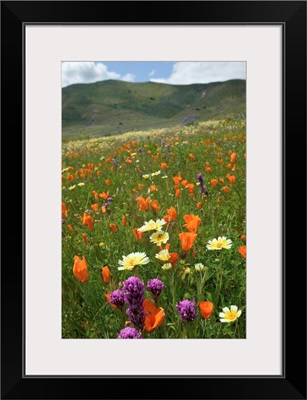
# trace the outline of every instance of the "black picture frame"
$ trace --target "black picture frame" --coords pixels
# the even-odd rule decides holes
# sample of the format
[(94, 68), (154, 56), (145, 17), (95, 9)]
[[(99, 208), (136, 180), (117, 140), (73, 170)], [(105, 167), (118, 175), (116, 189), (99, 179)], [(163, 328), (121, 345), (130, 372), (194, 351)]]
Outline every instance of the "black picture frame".
[[(98, 398), (123, 399), (306, 399), (306, 143), (306, 1), (180, 1), (176, 2), (56, 1), (1, 1), (1, 131), (2, 157), (1, 167), (2, 208), (1, 319), (1, 399), (94, 399)], [(27, 24), (116, 24), (244, 24), (280, 24), (283, 28), (283, 54), (284, 58), (283, 81), (283, 228), (283, 372), (281, 376), (160, 376), (90, 377), (44, 376), (38, 377), (24, 376), (24, 322), (25, 220), (25, 189), (24, 70), (24, 29)], [(4, 154), (11, 148), (14, 142), (14, 153), (19, 162), (4, 161)], [(20, 244), (21, 256), (6, 250), (13, 245), (13, 249)], [(21, 226), (22, 242), (16, 240), (17, 230)], [(260, 312), (274, 313), (267, 300), (268, 308)], [(18, 178), (20, 186), (15, 183)]]

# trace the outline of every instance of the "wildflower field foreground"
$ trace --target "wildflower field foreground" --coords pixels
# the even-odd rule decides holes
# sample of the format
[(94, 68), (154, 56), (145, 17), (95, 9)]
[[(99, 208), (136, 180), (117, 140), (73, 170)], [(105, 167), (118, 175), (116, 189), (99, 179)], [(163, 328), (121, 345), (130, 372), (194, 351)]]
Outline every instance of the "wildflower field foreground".
[(246, 136), (244, 119), (230, 119), (211, 123), (201, 123), (167, 129), (144, 132), (133, 132), (113, 137), (71, 141), (62, 144), (62, 338), (151, 339), (191, 338), (195, 339), (246, 338)]

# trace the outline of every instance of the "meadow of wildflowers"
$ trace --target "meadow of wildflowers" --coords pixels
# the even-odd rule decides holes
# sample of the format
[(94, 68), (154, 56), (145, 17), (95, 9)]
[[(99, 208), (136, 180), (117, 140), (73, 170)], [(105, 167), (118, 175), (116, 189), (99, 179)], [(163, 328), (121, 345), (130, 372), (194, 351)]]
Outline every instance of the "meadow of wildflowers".
[(181, 125), (176, 128), (143, 132), (105, 138), (70, 141), (62, 145), (62, 338), (146, 339), (199, 338), (246, 338), (246, 142), (245, 121), (241, 118), (205, 125), (200, 123)]

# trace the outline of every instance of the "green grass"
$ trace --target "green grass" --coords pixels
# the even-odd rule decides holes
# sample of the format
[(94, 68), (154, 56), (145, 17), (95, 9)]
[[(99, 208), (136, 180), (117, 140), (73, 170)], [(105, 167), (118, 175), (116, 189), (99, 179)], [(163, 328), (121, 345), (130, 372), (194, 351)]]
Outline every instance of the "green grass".
[[(147, 281), (157, 277), (164, 282), (165, 287), (159, 297), (157, 307), (164, 308), (165, 318), (162, 324), (150, 333), (142, 331), (143, 338), (246, 338), (246, 261), (237, 250), (246, 243), (241, 236), (246, 234), (246, 139), (244, 119), (230, 119), (150, 131), (130, 132), (123, 135), (63, 142), (62, 170), (62, 202), (66, 204), (67, 215), (63, 215), (62, 268), (62, 338), (116, 338), (129, 318), (125, 311), (111, 306), (104, 296), (120, 287), (120, 283), (135, 274), (145, 283), (145, 298), (153, 299), (152, 294), (146, 289)], [(141, 227), (146, 221), (164, 218), (171, 206), (177, 210), (177, 218), (162, 228), (169, 233), (170, 253), (175, 252), (180, 256), (176, 264), (170, 271), (162, 269), (163, 262), (154, 257), (161, 249), (148, 238), (153, 232), (144, 232), (143, 238), (137, 242), (131, 229)], [(179, 238), (180, 232), (186, 232), (184, 216), (189, 214), (197, 215), (201, 220), (193, 247), (187, 253), (183, 252)], [(120, 271), (118, 261), (132, 252), (145, 252), (150, 260), (149, 264), (141, 265), (130, 271)], [(195, 301), (199, 316), (193, 321), (182, 322), (175, 305), (183, 299)], [(82, 283), (73, 274), (74, 256), (85, 257), (88, 270), (88, 280)], [(220, 323), (219, 312), (231, 305), (237, 305), (243, 314), (235, 321), (230, 323)], [(223, 235), (232, 241), (232, 248), (212, 251), (206, 248), (208, 241)], [(150, 206), (148, 211), (141, 210), (137, 200), (138, 196), (158, 201), (159, 211), (154, 211)], [(190, 183), (195, 185), (192, 193), (180, 183), (180, 197), (176, 197), (174, 177), (179, 175)], [(200, 313), (199, 305), (200, 301), (211, 301), (214, 305), (213, 314), (206, 320)], [(108, 192), (112, 200), (104, 213), (100, 210), (107, 201), (101, 197), (95, 199), (93, 192), (99, 193)], [(86, 211), (94, 219), (93, 231), (83, 224), (82, 217)], [(210, 193), (206, 196), (202, 196), (197, 176), (200, 172), (203, 176), (205, 185)], [(108, 284), (104, 282), (101, 272), (102, 266), (109, 266), (111, 279)], [(202, 263), (205, 268), (201, 273), (195, 270), (196, 263)], [(227, 177), (228, 173), (235, 175), (235, 181), (232, 185)], [(109, 227), (112, 222), (119, 228), (116, 233)], [(236, 152), (236, 160), (231, 164), (229, 156)], [(97, 213), (90, 206), (94, 204), (99, 204)], [(124, 214), (127, 220), (126, 227), (121, 223)], [(211, 185), (211, 179), (219, 180), (216, 186)], [(150, 191), (150, 185), (156, 185), (157, 191)], [(161, 163), (167, 163), (166, 169), (161, 169)], [(88, 242), (84, 242), (82, 234), (86, 235)], [(222, 190), (227, 185), (229, 192)], [(74, 230), (68, 230), (69, 224)], [(142, 176), (151, 175), (147, 179)]]

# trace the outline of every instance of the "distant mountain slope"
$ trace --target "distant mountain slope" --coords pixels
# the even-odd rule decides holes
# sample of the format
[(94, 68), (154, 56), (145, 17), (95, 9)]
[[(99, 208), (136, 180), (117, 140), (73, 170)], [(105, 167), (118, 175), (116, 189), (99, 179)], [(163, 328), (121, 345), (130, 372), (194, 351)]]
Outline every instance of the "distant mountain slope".
[(246, 80), (232, 80), (224, 82), (216, 82), (207, 84), (173, 85), (149, 82), (145, 83), (134, 83), (112, 80), (88, 84), (74, 84), (62, 89), (62, 117), (63, 135), (71, 135), (81, 130), (97, 135), (113, 134), (135, 129), (157, 128), (181, 123), (186, 117), (191, 116), (196, 120), (216, 119), (227, 116), (232, 113), (245, 111), (246, 91)]

